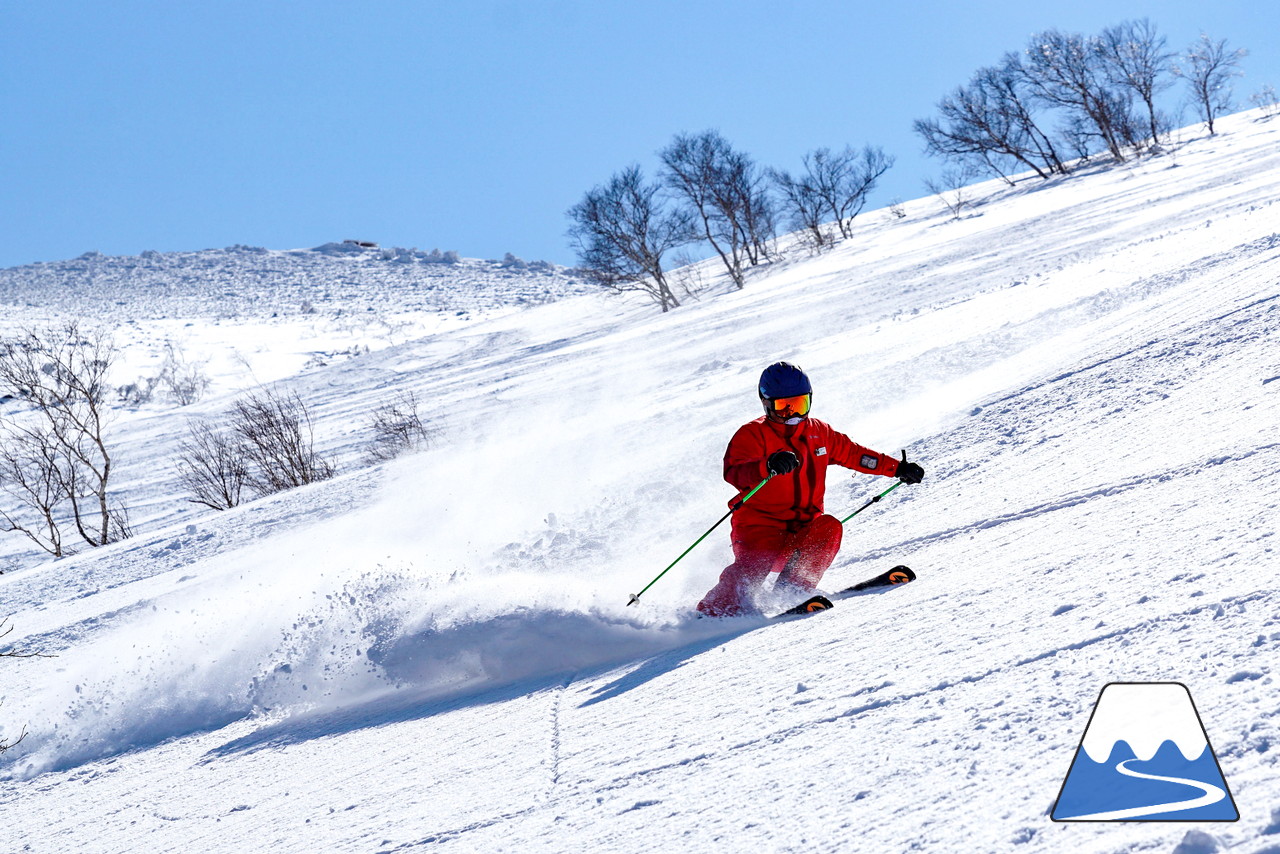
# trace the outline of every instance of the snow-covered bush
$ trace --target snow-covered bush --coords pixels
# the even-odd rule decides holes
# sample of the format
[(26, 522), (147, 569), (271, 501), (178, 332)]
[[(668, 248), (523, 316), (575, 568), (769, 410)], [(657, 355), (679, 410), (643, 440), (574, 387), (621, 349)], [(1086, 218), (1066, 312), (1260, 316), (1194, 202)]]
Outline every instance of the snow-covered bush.
[(1256, 93), (1251, 96), (1250, 100), (1256, 108), (1262, 109), (1264, 116), (1270, 118), (1280, 113), (1280, 100), (1274, 86), (1269, 84), (1264, 86)]
[(368, 426), (374, 436), (367, 453), (367, 461), (371, 463), (385, 462), (410, 451), (422, 450), (429, 446), (431, 439), (430, 433), (422, 421), (415, 395), (411, 392), (402, 392), (391, 402), (378, 407), (373, 412)]
[(206, 361), (193, 362), (188, 360), (181, 346), (166, 340), (165, 347), (166, 354), (158, 377), (161, 385), (169, 395), (170, 399), (180, 406), (187, 406), (200, 400), (209, 389), (211, 381), (204, 369)]
[(181, 346), (166, 340), (164, 357), (157, 374), (147, 377), (140, 377), (136, 381), (118, 386), (116, 392), (120, 403), (129, 407), (137, 407), (153, 402), (157, 390), (164, 392), (170, 401), (180, 406), (187, 406), (200, 400), (208, 390), (212, 382), (205, 372), (206, 361), (192, 362), (188, 360)]

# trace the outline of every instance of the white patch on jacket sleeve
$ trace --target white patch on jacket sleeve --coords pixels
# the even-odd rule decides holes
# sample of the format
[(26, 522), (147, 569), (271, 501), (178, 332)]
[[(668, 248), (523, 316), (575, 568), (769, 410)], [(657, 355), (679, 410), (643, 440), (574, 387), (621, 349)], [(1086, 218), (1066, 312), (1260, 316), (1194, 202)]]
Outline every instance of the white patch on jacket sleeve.
[(815, 452), (815, 456), (819, 456), (826, 455), (827, 451), (826, 447), (819, 447)]
[(862, 455), (861, 462), (862, 467), (870, 469), (874, 469), (878, 467), (879, 461), (877, 457), (869, 455)]

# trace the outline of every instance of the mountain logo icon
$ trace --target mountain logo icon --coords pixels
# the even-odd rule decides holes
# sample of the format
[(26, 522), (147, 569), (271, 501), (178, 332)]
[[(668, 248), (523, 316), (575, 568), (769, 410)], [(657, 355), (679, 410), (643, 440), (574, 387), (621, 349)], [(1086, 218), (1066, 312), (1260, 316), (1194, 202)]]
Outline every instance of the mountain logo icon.
[(1109, 683), (1102, 689), (1051, 814), (1053, 821), (1237, 821), (1239, 814), (1190, 693), (1183, 683)]

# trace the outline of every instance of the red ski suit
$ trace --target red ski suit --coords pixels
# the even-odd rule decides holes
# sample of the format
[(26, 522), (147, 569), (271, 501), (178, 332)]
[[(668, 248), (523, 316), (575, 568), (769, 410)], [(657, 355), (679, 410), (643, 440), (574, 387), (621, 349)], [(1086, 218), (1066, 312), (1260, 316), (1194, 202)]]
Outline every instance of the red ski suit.
[(761, 417), (739, 428), (728, 445), (724, 461), (724, 479), (740, 491), (730, 502), (731, 507), (768, 475), (767, 458), (777, 451), (793, 451), (801, 463), (797, 471), (774, 477), (733, 514), (731, 542), (736, 560), (723, 571), (719, 580), (698, 605), (698, 611), (719, 617), (738, 614), (748, 607), (754, 591), (774, 572), (780, 573), (778, 583), (813, 590), (840, 548), (843, 528), (838, 519), (823, 513), (826, 470), (830, 463), (871, 474), (896, 475), (898, 460), (860, 445), (820, 420), (809, 417), (792, 426)]

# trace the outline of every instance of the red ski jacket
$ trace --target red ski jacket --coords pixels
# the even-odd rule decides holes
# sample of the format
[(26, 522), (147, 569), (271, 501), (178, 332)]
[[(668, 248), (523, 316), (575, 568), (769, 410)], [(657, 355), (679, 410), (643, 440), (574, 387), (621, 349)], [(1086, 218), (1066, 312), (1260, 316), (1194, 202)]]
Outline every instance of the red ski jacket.
[(784, 527), (793, 532), (823, 513), (826, 471), (829, 463), (871, 474), (894, 476), (898, 460), (860, 445), (820, 420), (808, 418), (795, 425), (776, 423), (762, 416), (739, 428), (729, 443), (724, 460), (724, 479), (740, 491), (729, 504), (734, 504), (768, 475), (767, 458), (776, 451), (789, 450), (797, 455), (801, 466), (794, 472), (775, 476), (733, 515), (733, 528), (749, 526)]

